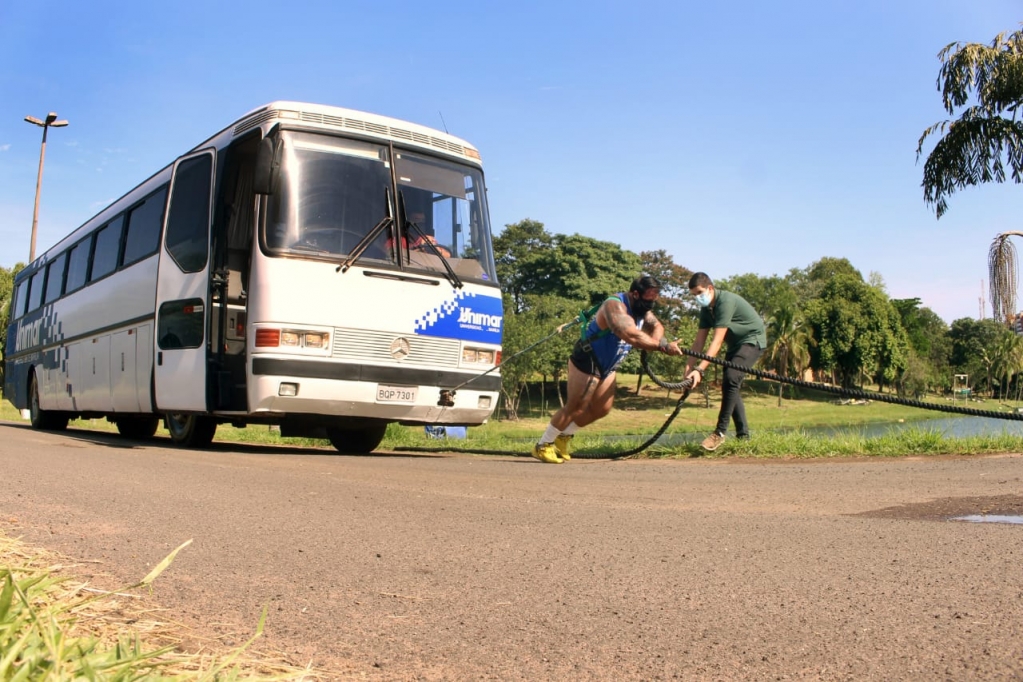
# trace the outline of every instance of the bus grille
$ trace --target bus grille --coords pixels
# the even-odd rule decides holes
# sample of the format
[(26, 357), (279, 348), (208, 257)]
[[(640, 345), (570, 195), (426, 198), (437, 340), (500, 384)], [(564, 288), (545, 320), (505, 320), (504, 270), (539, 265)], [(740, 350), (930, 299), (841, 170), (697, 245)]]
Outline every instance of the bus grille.
[[(415, 366), (456, 368), (459, 364), (460, 344), (458, 340), (420, 336), (411, 334), (353, 329), (335, 328), (333, 338), (332, 357), (341, 360)], [(407, 339), (410, 353), (404, 358), (399, 360), (392, 356), (391, 346), (399, 338)]]

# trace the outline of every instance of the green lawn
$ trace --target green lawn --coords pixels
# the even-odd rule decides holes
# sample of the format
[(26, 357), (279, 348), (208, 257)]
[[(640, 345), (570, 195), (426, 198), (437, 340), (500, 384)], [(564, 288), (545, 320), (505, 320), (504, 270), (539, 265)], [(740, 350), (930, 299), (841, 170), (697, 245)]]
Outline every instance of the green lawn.
[[(744, 387), (744, 401), (755, 438), (746, 444), (730, 439), (718, 454), (745, 456), (814, 456), (898, 454), (912, 452), (950, 453), (1023, 451), (1023, 438), (1008, 436), (954, 439), (935, 435), (922, 428), (876, 438), (818, 436), (801, 433), (801, 429), (822, 426), (854, 426), (872, 423), (917, 422), (923, 427), (928, 419), (950, 416), (940, 412), (876, 402), (864, 405), (839, 405), (835, 396), (801, 389), (796, 399), (785, 398), (779, 407), (776, 384), (750, 380)], [(584, 429), (575, 439), (577, 449), (596, 451), (622, 451), (634, 446), (658, 430), (675, 406), (679, 395), (657, 387), (647, 380), (636, 396), (636, 375), (620, 375), (614, 411), (604, 419)], [(559, 404), (552, 388), (543, 401), (534, 386), (529, 396), (521, 401), (518, 420), (501, 419), (501, 411), (486, 425), (470, 428), (467, 441), (439, 441), (426, 438), (422, 428), (391, 425), (381, 448), (385, 450), (406, 447), (450, 447), (462, 449), (528, 451), (530, 441), (541, 433)], [(721, 390), (712, 386), (706, 396), (701, 392), (691, 395), (667, 433), (699, 435), (709, 433), (715, 425)], [(221, 424), (217, 432), (216, 441), (287, 445), (332, 449), (326, 441), (300, 438), (282, 438), (277, 431), (264, 425), (241, 428)], [(656, 450), (648, 454), (664, 456), (694, 456), (702, 454), (695, 442)], [(72, 422), (71, 427), (115, 432), (111, 423), (99, 419)], [(5, 400), (0, 408), (0, 420), (21, 421), (21, 415)], [(981, 409), (1005, 411), (1011, 408), (994, 400), (969, 405)], [(947, 399), (933, 395), (929, 401), (944, 405), (952, 404)], [(158, 434), (167, 436), (162, 426)], [(635, 436), (623, 441), (620, 436)]]

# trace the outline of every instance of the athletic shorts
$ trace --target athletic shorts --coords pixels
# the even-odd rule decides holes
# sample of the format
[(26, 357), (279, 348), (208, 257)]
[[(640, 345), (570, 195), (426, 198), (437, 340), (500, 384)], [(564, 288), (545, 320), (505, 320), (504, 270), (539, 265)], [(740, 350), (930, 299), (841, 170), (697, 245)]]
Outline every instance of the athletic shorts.
[(603, 379), (614, 373), (614, 370), (605, 373), (596, 361), (595, 354), (591, 351), (584, 350), (581, 342), (577, 342), (570, 357), (570, 362), (580, 371), (588, 375), (597, 377)]

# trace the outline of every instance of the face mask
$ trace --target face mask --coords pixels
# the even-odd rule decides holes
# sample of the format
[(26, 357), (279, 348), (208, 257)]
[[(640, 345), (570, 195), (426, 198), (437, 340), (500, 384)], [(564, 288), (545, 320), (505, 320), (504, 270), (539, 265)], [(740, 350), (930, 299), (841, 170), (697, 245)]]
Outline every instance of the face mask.
[(631, 305), (633, 316), (637, 318), (644, 316), (651, 311), (654, 305), (654, 301), (650, 301), (642, 299), (637, 299), (632, 301)]
[(711, 294), (709, 291), (705, 291), (695, 296), (695, 301), (702, 307), (707, 307), (711, 304), (712, 300)]

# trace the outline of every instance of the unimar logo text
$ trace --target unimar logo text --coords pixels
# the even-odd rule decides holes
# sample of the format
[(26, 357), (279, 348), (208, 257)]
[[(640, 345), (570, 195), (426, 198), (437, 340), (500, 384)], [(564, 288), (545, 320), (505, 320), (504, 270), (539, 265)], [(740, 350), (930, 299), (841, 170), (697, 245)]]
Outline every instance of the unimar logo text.
[(459, 324), (471, 326), (475, 328), (486, 328), (495, 330), (499, 330), (502, 324), (503, 316), (475, 312), (470, 308), (460, 308)]
[(23, 324), (19, 320), (16, 338), (16, 350), (18, 351), (35, 346), (39, 345), (40, 341), (40, 333), (42, 320), (39, 319), (30, 324)]

